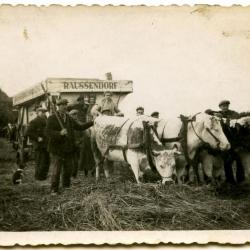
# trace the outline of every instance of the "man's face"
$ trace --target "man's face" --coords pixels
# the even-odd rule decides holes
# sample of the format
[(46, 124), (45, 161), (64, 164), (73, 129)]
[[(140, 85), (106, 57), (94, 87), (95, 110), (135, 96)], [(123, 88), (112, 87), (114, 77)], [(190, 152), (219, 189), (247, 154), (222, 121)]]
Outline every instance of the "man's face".
[(64, 112), (66, 112), (67, 108), (67, 104), (62, 104), (58, 106), (59, 111)]
[(85, 103), (84, 98), (83, 98), (79, 100), (79, 103), (83, 105)]
[(107, 92), (109, 93), (105, 93), (105, 98), (110, 99), (111, 97), (111, 93)]
[(75, 120), (77, 120), (77, 113), (73, 113), (72, 115), (71, 113), (71, 117)]
[(39, 117), (45, 117), (46, 116), (46, 112), (44, 111), (38, 111), (37, 114)]
[(229, 104), (224, 104), (220, 106), (220, 108), (222, 111), (226, 111), (229, 110)]
[(140, 109), (137, 110), (137, 115), (139, 116), (140, 115), (144, 115), (144, 110)]

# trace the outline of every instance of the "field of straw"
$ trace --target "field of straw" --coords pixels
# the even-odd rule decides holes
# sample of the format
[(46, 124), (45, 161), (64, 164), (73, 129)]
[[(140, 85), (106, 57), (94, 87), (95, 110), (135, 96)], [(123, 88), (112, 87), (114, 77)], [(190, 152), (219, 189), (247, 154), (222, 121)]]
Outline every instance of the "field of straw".
[(83, 230), (201, 230), (224, 229), (250, 229), (250, 186), (246, 184), (236, 188), (226, 189), (218, 189), (205, 186), (197, 187), (184, 185), (180, 186), (174, 185), (164, 187), (156, 183), (145, 183), (140, 186), (136, 185), (131, 171), (127, 168), (115, 169), (114, 174), (114, 183), (108, 184), (104, 178), (97, 184), (93, 177), (85, 178), (81, 172), (76, 180), (72, 184), (72, 189), (63, 191), (61, 195), (55, 196), (50, 196), (50, 180), (43, 182), (34, 181), (34, 163), (30, 162), (25, 171), (23, 183), (17, 186), (12, 185), (11, 178), (13, 173), (17, 167), (15, 163), (15, 153), (6, 140), (0, 139), (0, 231), (18, 231)]

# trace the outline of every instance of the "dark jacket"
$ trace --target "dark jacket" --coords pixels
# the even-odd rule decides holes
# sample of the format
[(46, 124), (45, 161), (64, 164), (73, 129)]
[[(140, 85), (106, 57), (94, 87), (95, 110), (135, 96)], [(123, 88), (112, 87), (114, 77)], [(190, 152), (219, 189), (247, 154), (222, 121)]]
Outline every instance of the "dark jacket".
[(231, 110), (223, 111), (219, 110), (221, 111), (214, 111), (210, 109), (209, 109), (204, 112), (210, 115), (214, 115), (217, 116), (221, 118), (225, 118), (227, 121), (226, 123), (230, 122), (229, 121), (229, 120), (234, 119), (238, 119), (240, 118), (240, 114), (238, 112)]
[[(47, 139), (45, 134), (45, 130), (46, 126), (47, 118), (43, 118), (38, 116), (36, 118), (31, 121), (28, 127), (27, 132), (27, 136), (29, 136), (30, 140), (31, 140), (35, 150), (44, 149), (46, 149), (47, 145)], [(41, 142), (38, 142), (38, 137), (44, 138), (43, 139)]]
[(79, 103), (79, 104), (74, 105), (73, 108), (77, 110), (78, 110), (78, 112), (77, 117), (80, 122), (86, 122), (87, 113), (89, 105), (88, 104), (84, 104), (84, 105)]
[(60, 117), (64, 127), (67, 131), (67, 135), (62, 136), (60, 133), (61, 129), (62, 130), (58, 121), (55, 114), (51, 115), (48, 119), (46, 129), (46, 134), (48, 138), (48, 151), (53, 154), (63, 157), (67, 157), (68, 152), (69, 153), (73, 153), (74, 152), (76, 147), (75, 142), (75, 135), (74, 130), (83, 130), (87, 129), (93, 125), (93, 122), (83, 123), (85, 124), (80, 124), (78, 123), (74, 120), (67, 114), (65, 114), (65, 119), (63, 119), (61, 115), (58, 113), (59, 117)]

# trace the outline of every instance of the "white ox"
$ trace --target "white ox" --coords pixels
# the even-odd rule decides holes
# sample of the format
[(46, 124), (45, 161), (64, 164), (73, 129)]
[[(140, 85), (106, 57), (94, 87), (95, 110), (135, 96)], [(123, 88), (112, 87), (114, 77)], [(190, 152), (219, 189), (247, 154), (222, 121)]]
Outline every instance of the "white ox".
[(96, 165), (96, 178), (99, 179), (99, 174), (100, 166), (103, 162), (104, 171), (106, 178), (110, 178), (108, 167), (110, 161), (127, 162), (131, 167), (137, 183), (139, 183), (145, 172), (151, 169), (149, 162), (149, 155), (145, 152), (145, 148), (141, 147), (143, 143), (143, 139), (145, 136), (145, 127), (143, 126), (143, 122), (149, 123), (148, 132), (149, 140), (145, 146), (149, 146), (152, 148), (151, 153), (152, 160), (158, 172), (162, 178), (162, 183), (169, 182), (173, 182), (172, 177), (175, 165), (175, 157), (176, 149), (170, 150), (164, 149), (162, 144), (159, 140), (156, 133), (153, 128), (154, 124), (160, 120), (146, 116), (142, 116), (130, 119), (122, 117), (100, 115), (95, 119), (91, 137), (92, 147), (94, 157)]
[[(170, 149), (176, 146), (183, 154), (176, 158), (176, 170), (177, 180), (179, 184), (183, 183), (183, 179), (188, 175), (186, 166), (189, 164), (186, 159), (188, 157), (191, 161), (193, 161), (198, 149), (206, 143), (213, 149), (227, 150), (230, 148), (230, 144), (227, 139), (223, 131), (221, 126), (220, 121), (217, 117), (208, 115), (204, 113), (200, 113), (195, 116), (195, 119), (189, 119), (187, 125), (187, 137), (186, 151), (187, 157), (184, 157), (184, 149), (179, 141), (165, 143), (166, 147)], [(186, 136), (184, 135), (179, 135), (181, 129), (183, 124), (179, 118), (168, 120), (167, 121), (161, 120), (158, 124), (157, 130), (160, 139), (167, 141), (171, 138), (175, 138), (179, 136)], [(196, 166), (192, 166), (193, 168)], [(192, 170), (192, 168), (189, 169)]]
[[(202, 166), (203, 172), (209, 180), (211, 180), (214, 184), (218, 178), (224, 181), (225, 179), (224, 162), (223, 157), (219, 154), (213, 155), (208, 152), (210, 151), (203, 149), (205, 150), (201, 150), (199, 157), (199, 160)], [(244, 169), (245, 178), (250, 180), (250, 153), (249, 151), (244, 149), (245, 148), (238, 148), (240, 149), (236, 149), (238, 155), (240, 159)], [(246, 127), (250, 127), (250, 118), (248, 115), (247, 117), (243, 117), (239, 119), (232, 119), (230, 122), (230, 127), (232, 128), (236, 128), (237, 126)], [(233, 164), (234, 176), (235, 180), (236, 179), (235, 174), (235, 170), (237, 167), (235, 161)]]

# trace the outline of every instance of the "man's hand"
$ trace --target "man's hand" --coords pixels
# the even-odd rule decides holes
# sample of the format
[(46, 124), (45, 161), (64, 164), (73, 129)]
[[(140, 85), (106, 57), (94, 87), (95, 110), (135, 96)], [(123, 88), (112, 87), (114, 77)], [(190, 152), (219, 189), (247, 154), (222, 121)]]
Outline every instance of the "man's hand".
[(42, 142), (43, 140), (43, 138), (42, 137), (38, 137), (38, 142)]
[(62, 136), (67, 135), (67, 130), (66, 129), (62, 129), (60, 132), (60, 133)]

